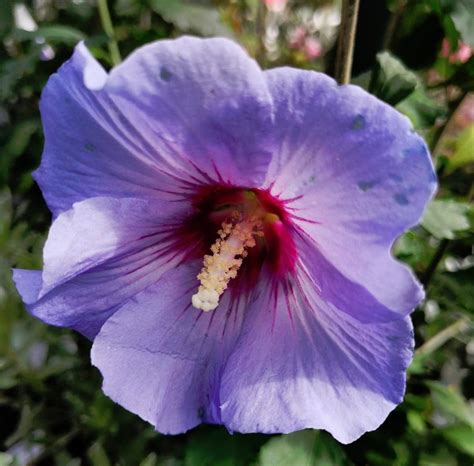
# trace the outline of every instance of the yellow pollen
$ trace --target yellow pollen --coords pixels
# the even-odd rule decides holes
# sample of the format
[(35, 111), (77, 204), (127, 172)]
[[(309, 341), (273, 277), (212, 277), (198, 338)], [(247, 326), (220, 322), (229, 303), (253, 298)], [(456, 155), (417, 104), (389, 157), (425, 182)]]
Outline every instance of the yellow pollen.
[(267, 213), (264, 218), (264, 221), (267, 223), (273, 223), (279, 221), (280, 221), (280, 217), (277, 215), (273, 213)]
[(211, 248), (212, 255), (204, 255), (203, 268), (197, 277), (201, 283), (196, 294), (192, 295), (192, 305), (196, 308), (207, 312), (213, 310), (218, 306), (220, 296), (226, 289), (230, 280), (236, 277), (244, 259), (247, 255), (247, 249), (256, 246), (255, 236), (262, 236), (262, 222), (255, 216), (251, 216), (243, 220), (239, 212), (233, 212), (232, 217), (233, 222), (224, 222), (221, 229), (217, 232), (218, 238)]

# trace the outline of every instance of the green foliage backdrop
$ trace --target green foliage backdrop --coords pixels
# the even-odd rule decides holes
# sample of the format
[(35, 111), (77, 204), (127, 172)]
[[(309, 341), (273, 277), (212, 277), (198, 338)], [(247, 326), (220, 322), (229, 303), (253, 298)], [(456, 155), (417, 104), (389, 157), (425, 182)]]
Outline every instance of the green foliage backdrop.
[(153, 40), (188, 33), (207, 36), (224, 35), (239, 41), (265, 68), (284, 64), (332, 72), (340, 6), (337, 1), (299, 0), (229, 0), (203, 1), (169, 0), (110, 0), (113, 28), (94, 0), (2, 0), (0, 11), (0, 265), (0, 466), (42, 465), (47, 466), (157, 466), (186, 466), (429, 465), (450, 466), (474, 464), (474, 387), (474, 354), (473, 323), (474, 303), (473, 199), (474, 147), (474, 57), (474, 3), (470, 0), (420, 0), (362, 1), (356, 44), (353, 80), (407, 115), (430, 145), (440, 180), (439, 194), (426, 211), (422, 224), (399, 238), (393, 252), (412, 267), (427, 288), (427, 299), (413, 314), (418, 352), (410, 369), (406, 399), (376, 432), (368, 433), (352, 445), (342, 446), (325, 432), (305, 431), (284, 436), (230, 435), (223, 427), (203, 426), (181, 436), (160, 436), (148, 425), (109, 400), (101, 393), (99, 373), (89, 365), (89, 341), (67, 330), (48, 327), (27, 315), (12, 284), (10, 267), (41, 268), (41, 252), (51, 217), (30, 174), (39, 164), (43, 141), (38, 105), (41, 91), (47, 79), (71, 54), (74, 44), (83, 39), (105, 67), (110, 67), (119, 50), (123, 58), (140, 45)]

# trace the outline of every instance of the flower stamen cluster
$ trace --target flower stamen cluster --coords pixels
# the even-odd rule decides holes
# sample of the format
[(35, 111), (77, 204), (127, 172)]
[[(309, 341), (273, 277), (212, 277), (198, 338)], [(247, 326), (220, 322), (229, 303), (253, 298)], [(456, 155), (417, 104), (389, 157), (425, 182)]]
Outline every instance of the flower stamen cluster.
[(222, 228), (217, 233), (219, 237), (211, 247), (212, 255), (205, 255), (202, 269), (197, 277), (201, 283), (196, 294), (192, 295), (192, 305), (196, 308), (207, 312), (217, 308), (220, 296), (226, 289), (230, 280), (236, 277), (244, 259), (247, 255), (247, 249), (254, 247), (256, 243), (255, 236), (263, 236), (263, 223), (255, 214), (245, 218), (237, 211), (233, 211), (232, 216), (232, 221), (222, 223)]

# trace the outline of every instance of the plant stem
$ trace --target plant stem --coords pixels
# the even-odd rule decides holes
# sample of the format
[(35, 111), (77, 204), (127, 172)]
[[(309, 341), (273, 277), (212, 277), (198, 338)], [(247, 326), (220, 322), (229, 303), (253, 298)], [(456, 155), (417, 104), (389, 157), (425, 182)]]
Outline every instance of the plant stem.
[(394, 36), (398, 26), (399, 25), (404, 13), (407, 6), (407, 2), (403, 0), (398, 6), (395, 11), (391, 14), (389, 22), (386, 29), (386, 33), (385, 33), (383, 46), (384, 50), (390, 50)]
[(107, 0), (97, 0), (97, 3), (102, 26), (103, 29), (108, 38), (108, 47), (111, 60), (113, 65), (115, 66), (121, 63), (121, 57), (112, 22), (108, 6)]
[(265, 51), (264, 39), (265, 31), (266, 8), (264, 3), (262, 0), (258, 5), (257, 10), (257, 14), (255, 24), (255, 32), (257, 40), (257, 46), (255, 54), (255, 57), (258, 63), (262, 66), (264, 65)]
[(439, 348), (452, 338), (468, 329), (471, 325), (470, 321), (467, 317), (463, 317), (440, 332), (435, 335), (427, 341), (416, 351), (416, 355), (429, 354), (433, 352)]
[(343, 0), (342, 6), (341, 19), (336, 56), (335, 75), (336, 80), (341, 84), (347, 84), (350, 82), (352, 67), (353, 55), (357, 22), (359, 7), (359, 0)]
[(445, 253), (447, 248), (449, 244), (449, 239), (443, 239), (440, 243), (431, 260), (427, 268), (421, 278), (421, 282), (425, 288), (427, 288), (432, 278), (437, 267)]

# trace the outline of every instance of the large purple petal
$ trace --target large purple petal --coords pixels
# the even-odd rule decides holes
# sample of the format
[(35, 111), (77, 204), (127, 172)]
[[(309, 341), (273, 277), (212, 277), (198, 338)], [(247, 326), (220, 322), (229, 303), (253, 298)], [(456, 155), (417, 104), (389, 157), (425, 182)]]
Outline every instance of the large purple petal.
[(405, 371), (411, 359), (413, 346), (412, 327), (409, 318), (403, 318), (392, 322), (364, 324), (322, 300), (311, 283), (301, 274), (279, 288), (277, 294), (271, 284), (261, 288), (261, 295), (248, 311), (245, 318), (242, 333), (235, 349), (229, 358), (222, 377), (221, 396), (222, 421), (231, 430), (242, 432), (286, 433), (307, 428), (325, 429), (341, 442), (350, 443), (366, 432), (376, 429), (384, 420), (390, 411), (402, 400), (405, 388)]
[(254, 186), (263, 182), (271, 155), (268, 145), (270, 141), (273, 105), (264, 75), (258, 66), (241, 47), (229, 40), (221, 38), (205, 39), (183, 37), (176, 40), (164, 40), (142, 47), (135, 52), (121, 65), (112, 70), (106, 88), (129, 121), (133, 121), (143, 135), (158, 145), (172, 151), (174, 165), (181, 164), (188, 170), (195, 166), (202, 172), (198, 176), (204, 181), (210, 178), (242, 186)]
[(183, 38), (175, 41), (160, 41), (139, 49), (108, 75), (95, 60), (82, 43), (77, 46), (73, 56), (48, 82), (41, 99), (41, 109), (46, 141), (42, 163), (36, 175), (48, 204), (55, 214), (68, 209), (76, 201), (95, 196), (158, 198), (184, 192), (195, 184), (219, 179), (219, 175), (235, 184), (248, 185), (263, 181), (270, 157), (266, 144), (271, 116), (271, 101), (262, 72), (240, 47), (225, 39), (201, 39)]
[(383, 304), (394, 311), (405, 314), (411, 311), (422, 298), (422, 291), (409, 270), (391, 258), (390, 249), (395, 237), (418, 222), (425, 206), (436, 188), (436, 179), (426, 146), (421, 138), (415, 134), (407, 118), (356, 86), (339, 86), (327, 76), (318, 73), (288, 69), (274, 69), (265, 73), (275, 103), (277, 138), (277, 148), (268, 172), (266, 184), (272, 187), (272, 192), (292, 201), (287, 205), (297, 224), (304, 229), (322, 254), (348, 279), (365, 287)]
[(244, 302), (232, 302), (229, 292), (223, 296), (218, 312), (206, 313), (191, 307), (191, 295), (196, 291), (198, 284), (196, 277), (202, 265), (200, 261), (178, 267), (169, 272), (157, 283), (130, 301), (106, 322), (93, 344), (92, 361), (100, 370), (104, 378), (103, 389), (112, 399), (154, 425), (159, 432), (173, 434), (181, 433), (203, 422), (220, 423), (219, 383), (223, 365), (240, 329)]
[(179, 264), (188, 250), (184, 248), (176, 248), (173, 233), (177, 219), (182, 220), (188, 210), (175, 203), (162, 203), (159, 210), (153, 202), (135, 199), (93, 198), (74, 204), (72, 209), (59, 215), (52, 227), (44, 250), (44, 270), (42, 276), (32, 271), (16, 271), (14, 277), (18, 288), (30, 312), (37, 317), (53, 325), (72, 327), (90, 337), (94, 336), (108, 317), (126, 300), (156, 281), (163, 273)]

